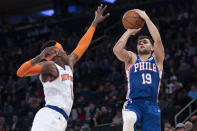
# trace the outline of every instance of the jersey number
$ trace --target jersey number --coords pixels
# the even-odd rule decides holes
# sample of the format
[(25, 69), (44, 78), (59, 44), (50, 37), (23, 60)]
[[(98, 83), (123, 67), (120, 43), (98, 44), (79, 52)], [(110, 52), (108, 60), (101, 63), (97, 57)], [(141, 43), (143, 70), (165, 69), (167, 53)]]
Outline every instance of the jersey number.
[(142, 75), (142, 80), (143, 80), (142, 84), (151, 84), (152, 82), (151, 74), (149, 73), (145, 74), (144, 72)]

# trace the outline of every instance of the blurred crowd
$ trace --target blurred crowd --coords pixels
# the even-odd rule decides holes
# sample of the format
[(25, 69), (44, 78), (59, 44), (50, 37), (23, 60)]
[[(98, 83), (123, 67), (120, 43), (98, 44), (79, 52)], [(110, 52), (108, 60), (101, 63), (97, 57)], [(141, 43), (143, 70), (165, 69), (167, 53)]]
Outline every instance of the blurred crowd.
[[(48, 40), (53, 39), (63, 44), (64, 47), (68, 54), (75, 48), (80, 38), (87, 29), (90, 24), (86, 22), (80, 21), (84, 24), (78, 25), (80, 28), (73, 29), (64, 23), (40, 26), (22, 30), (4, 33), (0, 31), (1, 36), (0, 61), (0, 113), (0, 131), (28, 131), (31, 127), (32, 122), (35, 114), (45, 104), (44, 100), (44, 96), (41, 84), (36, 76), (20, 79), (16, 76), (16, 72), (22, 63), (34, 57), (40, 53), (41, 43)], [(160, 89), (159, 98), (159, 105), (161, 109), (162, 119), (162, 129), (166, 131), (185, 131), (197, 131), (197, 114), (194, 114), (188, 122), (174, 125), (174, 116), (179, 111), (193, 99), (197, 99), (197, 24), (197, 2), (193, 0), (188, 0), (188, 2), (180, 3), (174, 3), (156, 8), (152, 8), (147, 11), (149, 15), (160, 31), (165, 49), (165, 58), (163, 76)], [(105, 34), (105, 38), (95, 43), (88, 50), (79, 62), (74, 68), (74, 105), (68, 123), (68, 131), (77, 131), (81, 129), (93, 129), (101, 125), (110, 124), (110, 126), (122, 125), (122, 107), (126, 97), (127, 87), (126, 75), (124, 69), (124, 64), (118, 61), (113, 54), (113, 46), (123, 31), (123, 26), (119, 25), (114, 27)], [(136, 37), (129, 39), (126, 49), (136, 51)], [(107, 22), (105, 22), (98, 27), (95, 39), (103, 34), (103, 28), (108, 28)], [(186, 112), (178, 118), (178, 122), (182, 122), (189, 114)], [(141, 34), (146, 34), (148, 29), (144, 28)], [(197, 108), (196, 104), (193, 105), (191, 111)], [(122, 129), (117, 128), (117, 131)], [(7, 28), (0, 28), (4, 30)]]

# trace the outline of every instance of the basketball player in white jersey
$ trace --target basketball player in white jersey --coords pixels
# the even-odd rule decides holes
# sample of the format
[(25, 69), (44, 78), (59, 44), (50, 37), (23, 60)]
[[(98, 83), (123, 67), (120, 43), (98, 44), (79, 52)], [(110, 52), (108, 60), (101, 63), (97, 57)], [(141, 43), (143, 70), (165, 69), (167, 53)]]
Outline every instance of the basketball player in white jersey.
[[(95, 18), (85, 35), (83, 36), (75, 50), (69, 55), (64, 51), (61, 44), (55, 41), (49, 41), (43, 44), (44, 49), (41, 54), (30, 60), (26, 62), (18, 69), (17, 74), (20, 77), (37, 75), (40, 74), (40, 80), (43, 85), (46, 105), (37, 112), (32, 125), (32, 131), (65, 131), (67, 126), (67, 122), (73, 103), (73, 69), (75, 64), (80, 58), (89, 46), (96, 28), (99, 23), (109, 16), (109, 13), (104, 16), (103, 17), (103, 13), (107, 6), (103, 7), (102, 3), (95, 12)], [(47, 61), (40, 62), (44, 60)]]

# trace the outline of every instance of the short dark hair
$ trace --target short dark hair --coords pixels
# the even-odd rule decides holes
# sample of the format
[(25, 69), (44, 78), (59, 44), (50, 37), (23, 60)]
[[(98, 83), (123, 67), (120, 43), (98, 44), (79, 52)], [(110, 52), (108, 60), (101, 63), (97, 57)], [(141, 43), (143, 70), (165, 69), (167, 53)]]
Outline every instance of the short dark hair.
[(148, 36), (144, 36), (146, 35), (142, 36), (139, 36), (137, 40), (138, 41), (142, 39), (148, 39), (151, 43), (153, 47), (154, 45), (154, 43), (152, 39)]
[(41, 50), (44, 50), (46, 47), (55, 46), (56, 42), (55, 40), (51, 40), (44, 42), (42, 45)]

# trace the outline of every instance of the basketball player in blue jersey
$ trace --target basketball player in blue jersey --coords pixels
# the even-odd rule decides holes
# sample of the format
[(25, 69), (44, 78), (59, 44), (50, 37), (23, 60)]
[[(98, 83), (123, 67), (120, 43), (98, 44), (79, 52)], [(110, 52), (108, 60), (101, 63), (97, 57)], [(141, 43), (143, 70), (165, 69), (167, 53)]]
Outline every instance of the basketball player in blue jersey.
[(127, 100), (124, 105), (122, 110), (123, 120), (123, 131), (132, 131), (137, 130), (136, 126), (139, 122), (141, 125), (141, 131), (161, 131), (160, 116), (160, 110), (157, 103), (157, 99), (159, 90), (159, 85), (163, 68), (164, 54), (164, 49), (160, 35), (158, 30), (145, 12), (136, 8), (134, 11), (139, 14), (142, 19), (146, 22), (148, 29), (154, 41), (154, 42), (147, 36), (138, 36), (137, 47), (138, 55), (131, 51), (128, 51), (124, 48), (129, 38), (141, 30), (139, 29), (129, 29), (123, 34), (114, 47), (113, 50), (114, 53), (119, 60), (125, 63), (125, 68), (127, 76), (128, 82)]

